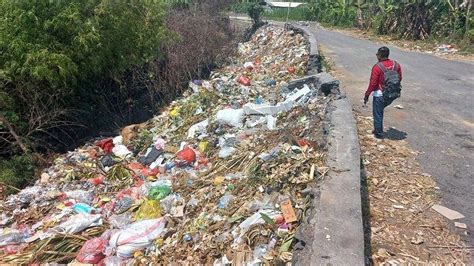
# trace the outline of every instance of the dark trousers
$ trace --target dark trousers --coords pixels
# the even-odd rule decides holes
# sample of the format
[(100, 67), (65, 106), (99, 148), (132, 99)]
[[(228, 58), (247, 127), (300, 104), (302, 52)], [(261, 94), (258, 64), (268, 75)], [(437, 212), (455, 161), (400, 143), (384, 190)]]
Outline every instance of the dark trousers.
[(383, 124), (384, 106), (384, 102), (383, 97), (373, 97), (373, 108), (374, 128), (374, 135), (378, 137), (382, 137), (383, 135)]

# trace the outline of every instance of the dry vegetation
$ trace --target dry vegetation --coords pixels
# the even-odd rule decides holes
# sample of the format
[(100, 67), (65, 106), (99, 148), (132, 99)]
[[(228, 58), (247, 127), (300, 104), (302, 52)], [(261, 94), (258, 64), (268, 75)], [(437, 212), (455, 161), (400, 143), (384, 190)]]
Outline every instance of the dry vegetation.
[(416, 160), (417, 152), (413, 151), (405, 141), (384, 139), (383, 142), (372, 137), (372, 118), (355, 113), (358, 127), (364, 169), (367, 177), (366, 181), (368, 193), (368, 222), (366, 230), (371, 246), (371, 256), (373, 264), (394, 263), (443, 263), (458, 264), (467, 262), (469, 248), (464, 245), (458, 236), (448, 229), (445, 218), (432, 210), (431, 206), (439, 201), (435, 182), (431, 176), (423, 172)]

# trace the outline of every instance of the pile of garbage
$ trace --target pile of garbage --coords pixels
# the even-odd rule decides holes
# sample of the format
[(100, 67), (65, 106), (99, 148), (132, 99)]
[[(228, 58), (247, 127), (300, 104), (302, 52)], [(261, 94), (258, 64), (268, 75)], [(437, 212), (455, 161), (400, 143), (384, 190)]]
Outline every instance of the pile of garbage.
[(435, 52), (441, 54), (453, 54), (458, 52), (458, 50), (454, 45), (450, 45), (444, 44), (437, 47), (436, 46)]
[(28, 187), (0, 203), (0, 262), (21, 264), (55, 262), (101, 263), (106, 265), (144, 263), (160, 263), (225, 264), (286, 263), (291, 262), (293, 250), (298, 241), (295, 237), (296, 230), (305, 219), (306, 211), (311, 203), (311, 191), (329, 170), (325, 166), (325, 119), (326, 109), (333, 96), (320, 93), (316, 83), (290, 82), (306, 74), (308, 55), (308, 42), (302, 35), (273, 26), (265, 26), (258, 31), (249, 42), (239, 44), (237, 56), (230, 58), (230, 64), (212, 73), (209, 80), (194, 80), (189, 83), (189, 91), (180, 99), (174, 102), (159, 115), (142, 124), (129, 126), (123, 129), (120, 136), (94, 140), (84, 146), (56, 158), (52, 166), (44, 170), (34, 186)]

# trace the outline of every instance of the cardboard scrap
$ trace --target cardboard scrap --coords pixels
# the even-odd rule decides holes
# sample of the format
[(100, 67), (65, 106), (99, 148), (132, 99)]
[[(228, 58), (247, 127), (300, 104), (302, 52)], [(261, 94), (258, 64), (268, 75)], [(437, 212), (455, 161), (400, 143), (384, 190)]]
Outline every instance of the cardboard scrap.
[(436, 204), (431, 207), (431, 208), (445, 217), (451, 220), (462, 219), (460, 218), (465, 218), (465, 216), (458, 212), (443, 206)]
[(294, 210), (292, 206), (291, 201), (290, 199), (287, 199), (281, 202), (281, 210), (283, 214), (284, 218), (287, 223), (289, 223), (297, 221), (297, 218)]

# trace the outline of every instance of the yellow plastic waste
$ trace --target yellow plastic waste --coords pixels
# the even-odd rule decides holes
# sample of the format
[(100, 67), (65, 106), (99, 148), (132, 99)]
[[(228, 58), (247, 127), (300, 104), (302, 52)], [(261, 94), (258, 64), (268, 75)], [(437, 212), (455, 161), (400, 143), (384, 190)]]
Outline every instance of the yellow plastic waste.
[(224, 181), (224, 177), (222, 176), (219, 176), (215, 177), (213, 184), (216, 186), (221, 185)]
[(170, 112), (170, 116), (173, 117), (177, 117), (179, 115), (180, 107), (178, 106), (174, 107)]
[(138, 210), (135, 214), (135, 220), (140, 221), (138, 220), (152, 219), (157, 218), (162, 216), (161, 212), (161, 208), (158, 200), (145, 200), (140, 206)]
[(207, 141), (202, 141), (198, 144), (198, 148), (201, 153), (206, 153), (208, 149), (209, 142)]

